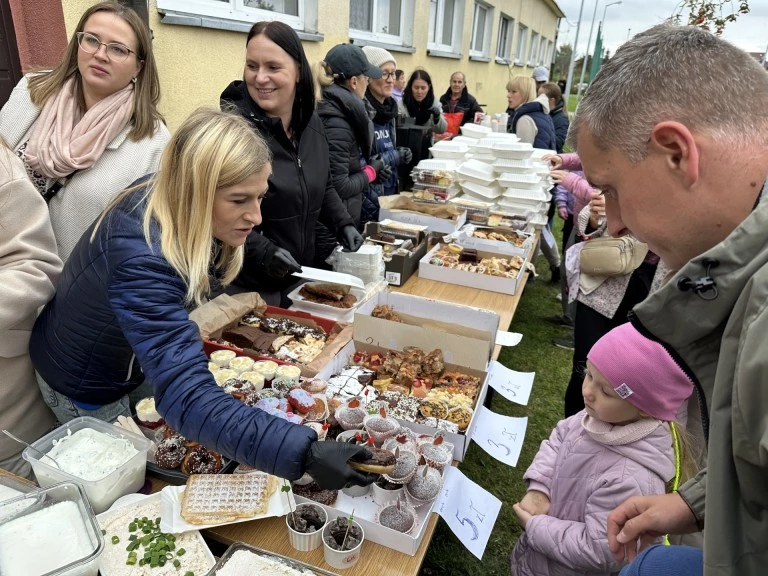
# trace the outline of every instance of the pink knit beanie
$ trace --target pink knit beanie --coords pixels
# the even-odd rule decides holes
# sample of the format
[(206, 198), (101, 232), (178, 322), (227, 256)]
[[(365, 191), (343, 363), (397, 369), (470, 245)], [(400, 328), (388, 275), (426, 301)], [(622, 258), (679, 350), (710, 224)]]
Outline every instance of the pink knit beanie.
[(661, 344), (648, 339), (639, 333), (629, 322), (612, 330), (605, 335), (592, 347), (587, 358), (600, 372), (621, 398), (629, 402), (644, 413), (664, 421), (673, 421), (682, 403), (688, 399), (693, 391), (693, 383)]

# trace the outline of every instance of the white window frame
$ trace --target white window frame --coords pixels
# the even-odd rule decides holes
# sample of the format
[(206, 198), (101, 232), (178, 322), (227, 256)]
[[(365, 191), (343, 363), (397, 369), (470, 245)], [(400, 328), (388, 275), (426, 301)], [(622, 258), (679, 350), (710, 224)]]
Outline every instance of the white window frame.
[[(503, 13), (501, 13), (499, 20), (496, 54), (496, 59), (506, 62), (510, 62), (512, 59), (512, 45), (514, 32), (515, 19)], [(505, 22), (507, 23), (507, 29), (506, 46), (502, 46), (504, 38), (502, 32), (502, 28)]]
[[(400, 0), (400, 33), (396, 35), (380, 32), (375, 32), (357, 29), (349, 27), (349, 33), (351, 38), (384, 43), (395, 45), (404, 45), (408, 43), (408, 36), (406, 32), (408, 25), (409, 17), (412, 21), (413, 15), (413, 0)], [(376, 4), (378, 0), (373, 0), (373, 21), (372, 26), (374, 30), (378, 27)]]
[(245, 5), (245, 0), (230, 0), (226, 1), (212, 0), (157, 0), (157, 8), (162, 11), (166, 10), (186, 14), (252, 23), (263, 20), (277, 20), (285, 23), (298, 30), (305, 30), (306, 4), (310, 2), (317, 5), (318, 0), (298, 0), (298, 16), (290, 15), (268, 10), (252, 8)]
[[(490, 58), (490, 48), (492, 31), (493, 15), (493, 7), (481, 2), (475, 1), (474, 8), (472, 31), (470, 39), (470, 46), (469, 55), (475, 57)], [(481, 11), (485, 11), (485, 20), (482, 45), (478, 51), (476, 43), (478, 15)]]
[(439, 34), (434, 35), (442, 40), (445, 14), (445, 4), (447, 0), (429, 0), (430, 4), (430, 11), (428, 37), (428, 49), (433, 50), (458, 54), (461, 50), (463, 21), (464, 21), (464, 0), (453, 0), (454, 6), (453, 28), (451, 32), (451, 45), (441, 43), (443, 42), (430, 41), (429, 37), (434, 31), (431, 15), (432, 5), (436, 4), (436, 22), (439, 22)]
[(529, 28), (522, 24), (518, 24), (517, 44), (514, 62), (516, 65), (520, 66), (524, 65), (524, 60), (528, 42), (528, 36)]
[(530, 42), (527, 60), (527, 64), (529, 67), (536, 66), (536, 59), (538, 55), (538, 50), (539, 46), (540, 36), (537, 32), (533, 31), (531, 37), (531, 42)]
[(537, 64), (547, 66), (546, 58), (547, 42), (543, 35), (540, 39), (539, 51), (538, 56)]

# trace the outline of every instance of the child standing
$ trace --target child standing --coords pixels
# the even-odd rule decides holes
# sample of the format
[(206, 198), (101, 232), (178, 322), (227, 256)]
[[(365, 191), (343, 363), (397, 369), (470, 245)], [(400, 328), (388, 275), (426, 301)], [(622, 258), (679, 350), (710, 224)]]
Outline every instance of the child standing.
[(662, 494), (670, 481), (679, 481), (681, 451), (677, 426), (673, 424), (676, 414), (693, 390), (693, 384), (661, 345), (643, 336), (629, 322), (612, 330), (600, 339), (589, 352), (586, 372), (582, 388), (586, 409), (559, 423), (548, 440), (544, 441), (524, 477), (528, 484), (528, 494), (512, 508), (525, 530), (511, 554), (512, 576), (605, 575), (618, 573), (622, 565), (614, 559), (608, 547), (606, 532), (607, 517), (614, 508), (632, 496)]

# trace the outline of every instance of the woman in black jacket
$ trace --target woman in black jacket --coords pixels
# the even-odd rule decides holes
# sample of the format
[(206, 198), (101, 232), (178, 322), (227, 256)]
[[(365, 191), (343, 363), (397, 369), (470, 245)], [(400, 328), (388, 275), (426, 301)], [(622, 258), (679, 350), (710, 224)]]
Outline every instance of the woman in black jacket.
[(289, 273), (300, 271), (301, 266), (311, 266), (315, 259), (315, 228), (318, 220), (332, 230), (345, 248), (357, 251), (363, 240), (333, 186), (330, 175), (328, 149), (322, 124), (315, 111), (314, 82), (308, 62), (297, 34), (287, 24), (273, 21), (255, 23), (247, 36), (244, 80), (231, 83), (221, 95), (222, 108), (234, 106), (266, 140), (273, 157), (269, 191), (262, 204), (263, 223), (249, 236), (246, 246), (244, 267), (234, 284), (241, 288), (258, 291), (271, 304), (288, 304), (285, 295), (296, 281)]
[[(378, 157), (371, 157), (373, 126), (371, 118), (373, 110), (364, 98), (369, 79), (379, 79), (382, 75), (381, 69), (370, 64), (361, 48), (351, 44), (340, 44), (331, 49), (319, 65), (318, 82), (322, 88), (322, 97), (318, 104), (317, 110), (324, 127), (329, 150), (331, 179), (335, 188), (356, 226), (360, 229), (363, 198), (370, 184), (375, 181), (387, 181), (392, 169)], [(336, 245), (336, 239), (323, 223), (317, 223), (316, 267), (322, 267)]]

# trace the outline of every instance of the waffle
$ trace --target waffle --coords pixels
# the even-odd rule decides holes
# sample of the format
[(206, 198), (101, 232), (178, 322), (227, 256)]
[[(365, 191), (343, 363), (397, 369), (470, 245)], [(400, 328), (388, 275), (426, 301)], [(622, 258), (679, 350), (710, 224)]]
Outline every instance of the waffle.
[(244, 518), (251, 518), (267, 511), (269, 498), (277, 489), (277, 479), (265, 473), (252, 473), (248, 474), (224, 475), (191, 475), (187, 481), (181, 504), (182, 509), (181, 514), (186, 521), (192, 524), (219, 524), (237, 521)]

